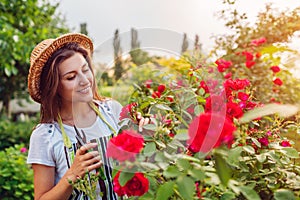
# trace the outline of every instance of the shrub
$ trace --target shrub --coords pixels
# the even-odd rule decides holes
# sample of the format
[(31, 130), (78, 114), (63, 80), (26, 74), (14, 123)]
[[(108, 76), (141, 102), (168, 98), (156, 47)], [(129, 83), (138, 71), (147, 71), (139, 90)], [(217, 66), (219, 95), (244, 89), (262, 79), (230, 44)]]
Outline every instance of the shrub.
[(5, 200), (10, 200), (21, 199), (28, 200), (33, 199), (33, 172), (30, 168), (30, 166), (26, 164), (27, 154), (27, 149), (22, 144), (18, 144), (14, 146), (7, 148), (0, 152), (0, 199)]
[(28, 147), (29, 139), (33, 128), (36, 122), (34, 121), (27, 121), (23, 122), (17, 121), (19, 122), (14, 122), (7, 120), (1, 120), (0, 123), (0, 150), (3, 150), (15, 144), (19, 144), (23, 143), (27, 147)]

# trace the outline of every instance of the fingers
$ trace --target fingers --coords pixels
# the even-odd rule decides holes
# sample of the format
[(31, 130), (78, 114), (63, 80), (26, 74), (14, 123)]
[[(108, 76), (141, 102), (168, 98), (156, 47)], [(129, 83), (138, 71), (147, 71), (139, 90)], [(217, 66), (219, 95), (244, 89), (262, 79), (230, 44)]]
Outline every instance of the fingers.
[(147, 117), (147, 118), (142, 117), (139, 122), (139, 129), (138, 127), (139, 130), (137, 131), (142, 132), (143, 128), (143, 126), (150, 123), (150, 118)]
[(78, 155), (82, 155), (87, 154), (85, 153), (92, 149), (96, 147), (97, 145), (97, 143), (89, 143), (87, 144), (86, 144), (82, 146), (77, 150), (76, 154)]

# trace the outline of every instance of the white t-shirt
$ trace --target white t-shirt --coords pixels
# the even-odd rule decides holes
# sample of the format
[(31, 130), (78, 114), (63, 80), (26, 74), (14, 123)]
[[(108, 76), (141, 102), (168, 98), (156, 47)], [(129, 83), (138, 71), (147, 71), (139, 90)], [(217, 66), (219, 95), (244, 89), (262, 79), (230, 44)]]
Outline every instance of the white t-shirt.
[[(48, 166), (55, 167), (55, 185), (59, 181), (66, 172), (70, 164), (70, 159), (67, 152), (68, 150), (64, 145), (62, 136), (59, 125), (60, 124), (56, 123), (47, 123), (40, 124), (34, 129), (30, 138), (30, 143), (27, 161), (28, 164), (40, 164)], [(102, 121), (100, 117), (98, 117), (94, 124), (89, 127), (81, 129), (82, 128), (76, 128), (80, 131), (83, 130), (85, 134), (87, 142), (93, 140), (99, 144), (98, 149), (104, 163), (104, 171), (106, 176), (105, 185), (107, 192), (107, 199), (116, 199), (116, 196), (112, 190), (111, 165), (110, 160), (106, 158), (106, 145), (113, 133), (106, 124)], [(98, 102), (100, 111), (109, 124), (118, 132), (119, 128), (118, 124), (119, 120), (119, 117), (122, 107), (117, 101), (111, 100), (105, 100), (107, 101)], [(63, 125), (66, 133), (71, 141), (73, 150), (76, 152), (76, 145), (77, 141), (75, 135), (75, 130), (73, 126)], [(72, 199), (81, 199), (76, 197), (75, 197), (79, 191), (74, 191)]]

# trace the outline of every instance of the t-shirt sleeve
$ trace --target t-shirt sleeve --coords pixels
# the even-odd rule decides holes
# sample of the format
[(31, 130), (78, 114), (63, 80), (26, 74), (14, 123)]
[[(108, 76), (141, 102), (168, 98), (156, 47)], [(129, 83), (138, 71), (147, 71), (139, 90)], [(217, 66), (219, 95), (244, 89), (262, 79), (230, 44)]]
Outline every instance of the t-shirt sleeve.
[(109, 102), (108, 100), (108, 104), (111, 109), (112, 115), (114, 119), (114, 121), (118, 123), (120, 120), (119, 121), (121, 110), (122, 110), (122, 106), (118, 101), (114, 100), (110, 100)]
[(53, 145), (51, 141), (51, 139), (53, 136), (53, 125), (41, 124), (35, 129), (33, 131), (30, 138), (29, 150), (28, 154), (27, 163), (30, 164), (41, 164), (49, 166), (55, 166), (55, 163), (53, 155)]

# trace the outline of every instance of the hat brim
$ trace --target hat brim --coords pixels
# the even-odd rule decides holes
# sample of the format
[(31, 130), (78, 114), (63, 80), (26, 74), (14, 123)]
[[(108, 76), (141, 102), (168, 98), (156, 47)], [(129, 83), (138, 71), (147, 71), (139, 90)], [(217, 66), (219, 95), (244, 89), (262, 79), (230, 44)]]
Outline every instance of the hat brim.
[(30, 95), (35, 102), (41, 103), (40, 83), (40, 79), (43, 68), (46, 63), (53, 53), (68, 43), (77, 43), (90, 52), (88, 53), (92, 55), (93, 49), (93, 44), (90, 38), (85, 35), (78, 33), (69, 33), (61, 36), (55, 39), (48, 39), (43, 41), (36, 46), (32, 52), (30, 60), (30, 67), (28, 77), (28, 90)]

